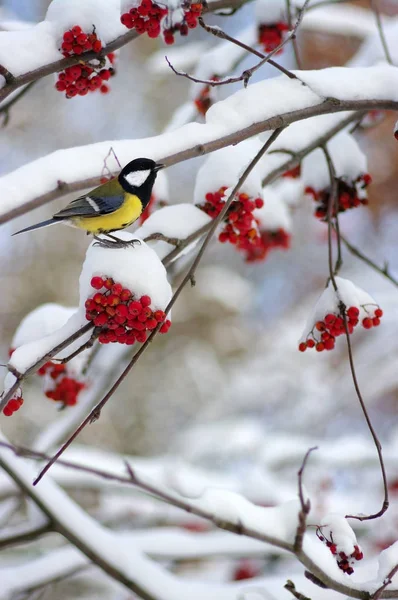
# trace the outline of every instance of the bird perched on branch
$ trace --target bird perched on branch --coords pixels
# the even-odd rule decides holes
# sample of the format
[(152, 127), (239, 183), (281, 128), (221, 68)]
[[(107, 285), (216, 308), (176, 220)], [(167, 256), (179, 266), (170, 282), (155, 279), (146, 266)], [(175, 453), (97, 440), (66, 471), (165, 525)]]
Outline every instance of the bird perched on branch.
[[(128, 163), (121, 171), (117, 178), (111, 180), (97, 187), (90, 192), (70, 202), (65, 208), (54, 214), (52, 218), (18, 231), (14, 235), (59, 223), (65, 223), (84, 230), (89, 234), (93, 235), (100, 245), (107, 247), (121, 247), (133, 244), (135, 240), (123, 241), (116, 237), (111, 235), (112, 232), (126, 228), (137, 220), (150, 201), (152, 190), (158, 171), (165, 166), (147, 158), (139, 158)], [(105, 234), (106, 238), (98, 238), (98, 234)]]

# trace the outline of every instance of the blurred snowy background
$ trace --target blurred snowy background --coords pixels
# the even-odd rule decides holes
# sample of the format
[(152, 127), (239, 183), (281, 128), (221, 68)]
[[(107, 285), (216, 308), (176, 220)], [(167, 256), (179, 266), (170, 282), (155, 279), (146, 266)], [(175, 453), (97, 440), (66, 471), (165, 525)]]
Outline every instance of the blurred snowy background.
[[(315, 499), (315, 515), (330, 510), (344, 513), (377, 510), (383, 496), (377, 458), (355, 395), (343, 339), (333, 353), (299, 353), (296, 347), (308, 314), (323, 288), (327, 274), (327, 243), (325, 226), (312, 218), (308, 199), (294, 209), (291, 250), (271, 252), (265, 263), (248, 265), (230, 248), (214, 244), (197, 275), (197, 287), (185, 290), (174, 311), (172, 334), (158, 338), (108, 404), (99, 421), (85, 430), (69, 455), (84, 462), (102, 465), (117, 459), (113, 453), (142, 457), (143, 465), (171, 482), (189, 472), (199, 491), (207, 482), (239, 491), (255, 502), (269, 506), (296, 496), (296, 473), (307, 448), (316, 445), (320, 450), (312, 456), (305, 483)], [(166, 127), (176, 108), (187, 98), (190, 82), (166, 72), (156, 73), (153, 53), (164, 49), (160, 42), (144, 37), (122, 48), (116, 77), (112, 79), (112, 93), (68, 100), (54, 90), (55, 77), (42, 79), (11, 109), (9, 122), (0, 129), (0, 175), (55, 150), (108, 139), (136, 138), (157, 134)], [(12, 232), (49, 216), (73, 197), (54, 202), (1, 227), (1, 362), (6, 362), (12, 336), (22, 317), (44, 301), (74, 306), (78, 300), (77, 281), (88, 240), (70, 228), (52, 228), (12, 239)], [(343, 274), (371, 293), (386, 313), (381, 328), (355, 335), (353, 346), (359, 381), (371, 416), (384, 446), (390, 483), (398, 483), (398, 372), (396, 361), (398, 347), (397, 288), (345, 251)], [(398, 274), (396, 193), (398, 147), (391, 133), (395, 116), (389, 115), (377, 128), (356, 131), (356, 138), (367, 155), (369, 168), (374, 181), (369, 190), (369, 205), (341, 217), (343, 232), (380, 266), (387, 260), (392, 273)], [(53, 474), (92, 515), (117, 530), (138, 532), (148, 527), (181, 526), (196, 532), (207, 528), (206, 524), (124, 488), (76, 477), (57, 467)], [(247, 551), (226, 549), (212, 552), (211, 540), (206, 553), (187, 556), (159, 551), (158, 559), (183, 577), (212, 581), (238, 580), (237, 570), (244, 567), (265, 579), (248, 598), (279, 598), (284, 581), (303, 571), (281, 552), (255, 545)], [(52, 424), (67, 417), (42, 395), (40, 382), (32, 378), (25, 387), (26, 405), (17, 418), (2, 421), (4, 433), (17, 444), (47, 448), (53, 434)], [(299, 40), (305, 69), (344, 64), (361, 48), (363, 37), (347, 31), (344, 35), (304, 27)], [(380, 524), (357, 525), (368, 562), (360, 568), (376, 572), (372, 556), (398, 536), (398, 514), (394, 496), (393, 505)], [(77, 575), (46, 589), (46, 598), (97, 598), (104, 579)], [(168, 169), (171, 204), (191, 200), (195, 176), (201, 158)], [(44, 17), (48, 1), (3, 0), (0, 10), (0, 25), (15, 20), (38, 21)], [(51, 534), (39, 543), (1, 552), (0, 567), (61, 545)], [(11, 522), (24, 499), (0, 479), (0, 527)], [(228, 19), (228, 31), (236, 33), (252, 20), (253, 6), (249, 5)], [(119, 588), (104, 587), (108, 598), (133, 598)], [(396, 1), (378, 3), (387, 14), (398, 15)], [(213, 44), (203, 31), (195, 31), (189, 39)], [(281, 59), (291, 69), (295, 63), (290, 49)], [(267, 66), (253, 80), (274, 74)], [(239, 87), (233, 85), (219, 92), (221, 98)], [(209, 22), (225, 24), (225, 20), (209, 17)]]

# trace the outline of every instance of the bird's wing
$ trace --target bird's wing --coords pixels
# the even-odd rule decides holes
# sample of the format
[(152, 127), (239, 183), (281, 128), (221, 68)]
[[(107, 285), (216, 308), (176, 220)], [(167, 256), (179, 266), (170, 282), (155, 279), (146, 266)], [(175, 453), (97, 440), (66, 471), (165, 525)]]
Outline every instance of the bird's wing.
[(54, 219), (66, 219), (76, 217), (83, 217), (88, 218), (111, 213), (120, 208), (124, 201), (124, 193), (116, 178), (96, 188), (87, 194), (76, 199), (71, 202), (63, 209), (54, 215)]

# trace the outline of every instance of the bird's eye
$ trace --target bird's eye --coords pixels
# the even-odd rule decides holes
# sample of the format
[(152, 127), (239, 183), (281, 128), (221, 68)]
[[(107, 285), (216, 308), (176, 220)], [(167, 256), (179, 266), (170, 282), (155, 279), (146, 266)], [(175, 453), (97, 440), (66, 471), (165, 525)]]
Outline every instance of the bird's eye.
[(151, 170), (147, 169), (149, 170), (140, 170), (129, 173), (125, 175), (125, 179), (129, 185), (133, 186), (134, 187), (139, 187), (144, 184), (151, 172)]

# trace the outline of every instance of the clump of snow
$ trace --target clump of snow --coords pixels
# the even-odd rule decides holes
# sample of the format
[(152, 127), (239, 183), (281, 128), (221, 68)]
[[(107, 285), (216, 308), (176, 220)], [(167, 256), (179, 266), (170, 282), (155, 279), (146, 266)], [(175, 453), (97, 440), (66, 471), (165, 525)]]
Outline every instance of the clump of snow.
[[(197, 204), (203, 204), (206, 194), (210, 192), (217, 192), (221, 187), (234, 188), (245, 169), (261, 148), (262, 144), (258, 138), (252, 138), (234, 146), (230, 146), (214, 152), (207, 157), (197, 174), (194, 192), (194, 202)], [(254, 198), (262, 197), (261, 174), (261, 168), (257, 164), (247, 178), (240, 189), (240, 193), (245, 193)]]
[[(55, 32), (52, 24), (48, 22), (43, 22), (20, 31), (4, 31), (0, 33), (0, 64), (6, 68), (15, 76), (34, 70), (42, 66), (60, 59), (61, 57), (55, 39)], [(0, 84), (5, 82), (3, 76), (0, 76)]]
[(336, 545), (337, 553), (343, 552), (349, 557), (355, 550), (354, 546), (358, 546), (356, 535), (345, 517), (336, 513), (329, 513), (321, 519), (320, 527), (322, 534), (326, 536), (327, 539)]
[(153, 194), (157, 201), (167, 201), (169, 198), (169, 192), (168, 179), (165, 171), (162, 170), (158, 172), (153, 189)]
[(55, 303), (45, 303), (32, 311), (22, 319), (12, 339), (11, 348), (15, 349), (22, 345), (30, 342), (52, 333), (57, 329), (63, 326), (71, 316), (75, 313), (77, 309), (72, 307), (65, 307)]
[(125, 29), (120, 20), (121, 9), (120, 8), (120, 0), (52, 0), (46, 15), (46, 21), (52, 24), (57, 39), (61, 38), (64, 32), (72, 28), (73, 26), (78, 25), (87, 33), (91, 33), (95, 26), (95, 32), (100, 40), (105, 44), (113, 40), (124, 33)]
[[(398, 563), (398, 541), (387, 548), (380, 553), (378, 560), (378, 574), (377, 578), (382, 582), (387, 578), (389, 574)], [(398, 577), (396, 573), (392, 579), (395, 583)]]
[(263, 207), (254, 211), (254, 215), (259, 221), (259, 228), (270, 231), (274, 231), (280, 228), (284, 229), (286, 232), (290, 232), (292, 228), (292, 220), (287, 206), (281, 197), (275, 189), (267, 186), (263, 191), (263, 197), (264, 203)]
[[(301, 177), (297, 178), (282, 177), (272, 185), (267, 188), (277, 194), (280, 198), (288, 207), (292, 207), (297, 206), (303, 197), (304, 191), (304, 185)], [(264, 192), (264, 199), (265, 197), (265, 189)]]
[(283, 21), (287, 21), (286, 0), (257, 0), (255, 6), (255, 16), (258, 23), (263, 24), (272, 24)]
[(155, 310), (164, 310), (171, 298), (172, 294), (171, 287), (167, 279), (167, 272), (156, 253), (144, 241), (140, 240), (137, 236), (125, 231), (118, 231), (112, 235), (124, 241), (138, 239), (140, 244), (119, 249), (101, 247), (92, 242), (87, 251), (79, 281), (80, 291), (80, 312), (85, 313), (85, 302), (87, 298), (92, 297), (94, 290), (90, 283), (93, 276), (105, 276), (113, 278), (115, 282), (120, 283), (137, 296), (149, 295), (152, 301), (150, 306)]
[[(135, 235), (144, 239), (155, 233), (160, 233), (169, 238), (176, 238), (180, 240), (184, 240), (211, 220), (209, 216), (201, 210), (191, 204), (184, 203), (165, 207), (152, 213), (140, 228), (136, 230)], [(176, 247), (164, 241), (156, 240), (152, 240), (147, 243), (156, 253), (161, 260)], [(198, 240), (188, 246), (181, 252), (180, 256), (188, 253), (194, 248)]]
[[(353, 183), (359, 176), (367, 172), (367, 162), (366, 157), (360, 148), (353, 136), (348, 133), (343, 131), (338, 134), (327, 143), (327, 147), (335, 169), (337, 177), (346, 179)], [(325, 155), (321, 149), (317, 149), (308, 156), (302, 162), (301, 177), (305, 185), (313, 188), (317, 190), (321, 190), (330, 187), (330, 175)]]
[(340, 312), (339, 305), (341, 300), (347, 308), (353, 306), (359, 308), (359, 321), (369, 316), (369, 312), (366, 308), (377, 308), (378, 304), (368, 293), (356, 285), (350, 280), (339, 277), (334, 277), (338, 288), (337, 293), (334, 289), (331, 280), (321, 295), (308, 319), (300, 341), (305, 341), (308, 335), (308, 332), (312, 330), (316, 322), (323, 321), (324, 317), (329, 313), (337, 314)]

